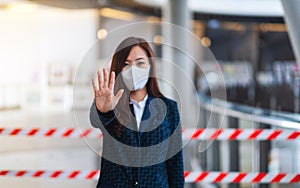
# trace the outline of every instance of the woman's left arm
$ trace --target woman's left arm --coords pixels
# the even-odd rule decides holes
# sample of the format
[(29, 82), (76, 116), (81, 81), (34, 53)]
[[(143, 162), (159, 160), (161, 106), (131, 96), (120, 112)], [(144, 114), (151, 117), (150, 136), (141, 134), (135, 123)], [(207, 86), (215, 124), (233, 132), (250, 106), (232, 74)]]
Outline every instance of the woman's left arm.
[(173, 133), (170, 138), (170, 142), (168, 151), (168, 155), (174, 155), (169, 158), (166, 162), (167, 163), (168, 179), (170, 188), (183, 188), (184, 186), (184, 169), (183, 164), (182, 143), (182, 129), (180, 121), (180, 117), (177, 106), (176, 102), (173, 102), (169, 111), (173, 126), (172, 125), (173, 131)]

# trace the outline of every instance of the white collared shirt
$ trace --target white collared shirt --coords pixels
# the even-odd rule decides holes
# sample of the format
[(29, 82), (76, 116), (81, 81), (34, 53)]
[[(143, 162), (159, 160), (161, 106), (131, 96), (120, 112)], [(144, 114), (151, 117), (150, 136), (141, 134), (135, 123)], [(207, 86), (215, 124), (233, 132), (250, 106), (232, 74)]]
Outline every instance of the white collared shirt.
[(131, 98), (130, 99), (130, 104), (133, 104), (133, 106), (135, 117), (137, 123), (137, 127), (139, 130), (140, 124), (144, 110), (148, 96), (147, 94), (144, 98), (144, 99), (139, 102), (136, 101)]

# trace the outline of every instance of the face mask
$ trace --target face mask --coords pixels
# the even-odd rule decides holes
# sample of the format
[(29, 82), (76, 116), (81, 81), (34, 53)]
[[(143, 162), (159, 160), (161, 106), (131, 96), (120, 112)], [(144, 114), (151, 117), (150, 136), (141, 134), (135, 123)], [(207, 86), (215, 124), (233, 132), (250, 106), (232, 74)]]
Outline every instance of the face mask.
[(125, 70), (121, 72), (122, 78), (128, 90), (133, 91), (139, 90), (143, 88), (146, 84), (149, 78), (150, 66), (147, 68), (140, 68), (134, 65), (132, 65), (132, 66)]

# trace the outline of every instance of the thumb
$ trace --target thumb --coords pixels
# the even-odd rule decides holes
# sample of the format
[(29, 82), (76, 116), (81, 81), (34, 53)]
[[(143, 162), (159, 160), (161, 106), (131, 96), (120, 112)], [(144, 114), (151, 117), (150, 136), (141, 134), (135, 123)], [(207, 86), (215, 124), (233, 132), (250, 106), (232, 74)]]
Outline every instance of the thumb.
[(122, 96), (124, 92), (124, 89), (120, 89), (117, 93), (115, 97), (116, 105)]

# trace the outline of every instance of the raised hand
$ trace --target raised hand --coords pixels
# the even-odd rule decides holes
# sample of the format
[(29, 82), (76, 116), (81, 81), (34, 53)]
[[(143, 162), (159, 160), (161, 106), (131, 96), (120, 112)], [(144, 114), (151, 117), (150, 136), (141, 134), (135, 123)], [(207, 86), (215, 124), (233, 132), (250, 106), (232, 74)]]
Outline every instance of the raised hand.
[(119, 90), (115, 96), (114, 94), (115, 74), (116, 73), (112, 71), (111, 75), (110, 76), (110, 80), (109, 78), (107, 69), (103, 69), (103, 77), (104, 81), (102, 81), (101, 72), (99, 71), (97, 72), (98, 82), (98, 86), (96, 85), (96, 81), (92, 78), (92, 83), (94, 91), (95, 103), (97, 108), (100, 112), (105, 113), (110, 111), (114, 109), (118, 103), (120, 99), (123, 94), (124, 90), (122, 89)]

